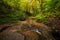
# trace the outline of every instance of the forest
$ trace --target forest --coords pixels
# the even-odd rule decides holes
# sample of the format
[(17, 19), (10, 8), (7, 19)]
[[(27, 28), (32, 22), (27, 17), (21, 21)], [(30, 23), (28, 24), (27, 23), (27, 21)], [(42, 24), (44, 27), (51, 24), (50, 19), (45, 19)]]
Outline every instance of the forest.
[(0, 40), (60, 40), (60, 0), (0, 0)]

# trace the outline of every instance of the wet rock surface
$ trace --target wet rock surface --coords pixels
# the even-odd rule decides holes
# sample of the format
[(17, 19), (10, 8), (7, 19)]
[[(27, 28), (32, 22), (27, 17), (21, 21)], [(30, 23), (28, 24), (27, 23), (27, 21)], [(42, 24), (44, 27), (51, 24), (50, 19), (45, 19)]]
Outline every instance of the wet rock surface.
[(45, 38), (36, 32), (29, 30), (25, 32), (22, 32), (23, 35), (25, 35), (25, 40), (45, 40)]
[(54, 40), (54, 39), (50, 33), (49, 30), (50, 32), (50, 28), (49, 28), (45, 25), (44, 24), (35, 22), (35, 21), (30, 20), (28, 21), (18, 21), (17, 23), (5, 24), (2, 26), (0, 25), (1, 26), (0, 30), (4, 30), (2, 31), (0, 31), (0, 39), (3, 40)]
[(1, 36), (3, 40), (24, 40), (24, 36), (23, 35), (16, 32), (16, 29), (12, 29), (8, 28), (8, 29), (3, 31), (3, 32), (0, 33), (0, 38)]

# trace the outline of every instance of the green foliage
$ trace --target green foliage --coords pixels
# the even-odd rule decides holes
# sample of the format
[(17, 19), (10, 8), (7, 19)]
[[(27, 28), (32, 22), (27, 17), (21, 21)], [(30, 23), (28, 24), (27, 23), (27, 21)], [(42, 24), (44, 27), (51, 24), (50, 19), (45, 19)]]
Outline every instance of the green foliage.
[[(59, 13), (60, 9), (60, 0), (29, 0), (31, 1), (27, 0), (1, 0), (0, 5), (0, 10), (1, 8), (0, 13), (0, 22), (7, 22), (19, 20), (23, 20), (29, 18), (27, 17), (31, 17), (26, 14), (30, 14), (29, 13), (32, 14), (33, 17), (35, 17), (35, 20), (41, 22), (46, 23), (47, 20), (46, 19), (50, 17), (60, 17), (60, 11)], [(28, 13), (25, 12), (27, 11)], [(8, 19), (9, 19), (9, 20), (8, 21)]]
[(12, 12), (6, 16), (7, 15), (3, 15), (4, 17), (3, 19), (1, 16), (0, 22), (6, 23), (7, 22), (11, 22), (19, 20), (23, 20), (27, 18), (27, 16), (23, 11), (19, 10)]
[(40, 13), (35, 16), (35, 20), (45, 23), (46, 23), (47, 20), (46, 19), (50, 17), (59, 18), (60, 16), (59, 8), (60, 6), (59, 4), (60, 2), (59, 0), (42, 0), (43, 2), (41, 5), (42, 9)]
[(46, 15), (44, 15), (42, 13), (38, 14), (36, 17), (35, 15), (35, 19), (36, 21), (46, 23)]
[[(0, 11), (0, 23), (8, 23), (9, 22), (17, 21), (17, 20), (23, 20), (27, 18), (27, 16), (25, 12), (18, 7), (19, 6), (18, 4), (15, 4), (15, 2), (18, 1), (16, 0), (14, 2), (12, 0), (8, 1), (7, 0), (4, 0), (3, 3), (0, 4), (1, 6), (0, 8), (1, 8), (1, 11)], [(3, 4), (3, 3), (5, 3)], [(18, 2), (17, 2), (18, 3)], [(13, 5), (14, 4), (14, 5)], [(17, 6), (16, 6), (17, 5)]]
[(25, 12), (21, 10), (17, 10), (16, 12), (10, 14), (10, 15), (13, 19), (22, 20), (26, 19), (28, 16), (27, 17), (26, 13), (23, 13)]
[(9, 0), (4, 0), (4, 2), (13, 7), (18, 8), (19, 8), (20, 2), (20, 0), (11, 0), (7, 1)]

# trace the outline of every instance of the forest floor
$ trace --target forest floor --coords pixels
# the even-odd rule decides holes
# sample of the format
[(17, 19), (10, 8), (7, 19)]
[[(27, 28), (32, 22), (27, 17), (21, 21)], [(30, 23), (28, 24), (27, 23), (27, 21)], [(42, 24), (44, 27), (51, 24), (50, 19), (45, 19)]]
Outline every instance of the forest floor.
[[(60, 40), (60, 38), (59, 38), (60, 36), (57, 35), (57, 37), (54, 37), (55, 35), (52, 35), (51, 31), (52, 30), (51, 27), (50, 27), (51, 25), (55, 25), (55, 28), (57, 32), (60, 32), (60, 20), (57, 19), (54, 19), (54, 18), (48, 18), (47, 22), (48, 21), (48, 23), (47, 24), (40, 23), (35, 21), (35, 20), (31, 20), (29, 19), (29, 20), (25, 20), (25, 21), (17, 21), (17, 22), (13, 22), (14, 23), (0, 24), (0, 40)], [(60, 35), (60, 34), (59, 34)], [(58, 37), (58, 38), (57, 38)]]

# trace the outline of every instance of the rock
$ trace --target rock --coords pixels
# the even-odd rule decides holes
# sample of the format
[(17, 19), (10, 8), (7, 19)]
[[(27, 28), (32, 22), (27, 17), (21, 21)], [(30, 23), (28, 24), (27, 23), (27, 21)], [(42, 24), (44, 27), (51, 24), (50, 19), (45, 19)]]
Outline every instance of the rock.
[[(46, 40), (54, 40), (54, 39), (51, 34), (50, 31), (51, 29), (46, 25), (42, 23), (39, 23), (33, 20), (25, 21), (25, 22), (23, 22), (22, 26), (21, 26), (21, 31), (28, 31), (28, 30), (31, 30), (38, 33), (38, 34), (40, 34), (46, 38)], [(38, 29), (36, 30), (36, 29)], [(37, 31), (38, 30), (38, 31)]]
[[(27, 31), (21, 32), (21, 35), (22, 33), (25, 37), (25, 39), (23, 40), (47, 40), (45, 38), (36, 32), (29, 30)], [(19, 31), (19, 33), (20, 33), (20, 32)]]
[(12, 24), (14, 24), (10, 26), (12, 27), (7, 28), (9, 29), (4, 30), (0, 33), (0, 37), (3, 36), (1, 37), (5, 40), (54, 40), (52, 36), (49, 31), (50, 31), (49, 27), (42, 23), (39, 23), (33, 20), (28, 20), (30, 21), (20, 21), (16, 23), (13, 23), (15, 24), (11, 23)]
[(4, 32), (0, 33), (0, 38), (4, 40), (24, 40), (24, 36), (23, 35), (16, 32), (16, 30), (5, 30)]

